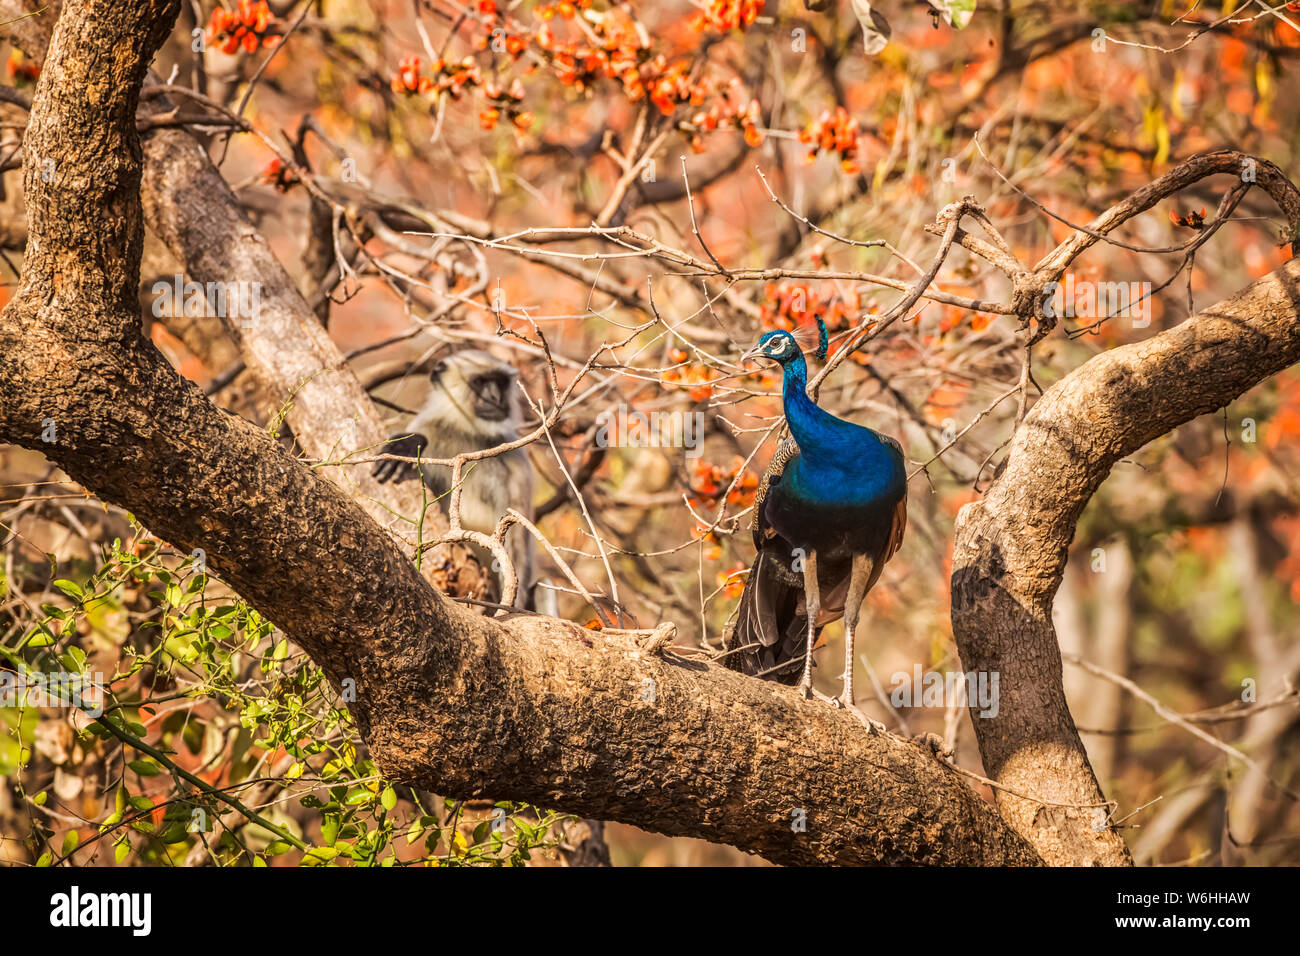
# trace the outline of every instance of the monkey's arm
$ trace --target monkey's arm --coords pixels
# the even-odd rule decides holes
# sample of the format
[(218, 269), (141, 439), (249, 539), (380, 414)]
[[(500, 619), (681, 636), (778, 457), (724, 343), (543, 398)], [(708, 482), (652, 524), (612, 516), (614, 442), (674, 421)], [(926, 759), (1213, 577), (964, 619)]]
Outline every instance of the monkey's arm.
[[(423, 434), (413, 433), (400, 433), (391, 437), (386, 447), (386, 453), (408, 457), (419, 457), (428, 446), (428, 440)], [(385, 459), (375, 464), (373, 474), (380, 483), (391, 481), (401, 482), (417, 476), (418, 470), (414, 464), (390, 459)]]

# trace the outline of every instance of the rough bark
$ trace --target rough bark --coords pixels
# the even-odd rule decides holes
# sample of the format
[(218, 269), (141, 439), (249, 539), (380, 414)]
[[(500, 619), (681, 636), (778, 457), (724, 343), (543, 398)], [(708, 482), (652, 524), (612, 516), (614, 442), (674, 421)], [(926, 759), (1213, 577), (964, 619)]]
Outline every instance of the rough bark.
[[(1183, 423), (1224, 406), (1258, 382), (1300, 360), (1300, 260), (1294, 258), (1280, 269), (1159, 335), (1097, 355), (1048, 390), (1032, 408), (1013, 440), (1005, 468), (982, 500), (966, 506), (958, 516), (953, 571), (953, 629), (965, 669), (1000, 673), (1000, 710), (995, 718), (972, 717), (987, 774), (1003, 785), (1051, 801), (1089, 805), (1103, 799), (1064, 699), (1059, 648), (1050, 614), (1078, 517), (1115, 462)], [(1051, 864), (1128, 864), (1129, 854), (1117, 830), (1096, 827), (1095, 812), (1045, 807), (999, 791), (1000, 812)]]
[[(337, 687), (356, 681), (354, 716), (374, 756), (391, 778), (452, 795), (521, 799), (669, 833), (727, 842), (781, 862), (1031, 864), (1038, 857), (961, 779), (920, 746), (889, 736), (869, 737), (851, 716), (724, 669), (642, 651), (632, 638), (591, 633), (571, 623), (532, 617), (505, 624), (463, 611), (430, 587), (407, 557), (350, 495), (286, 453), (266, 433), (217, 409), (141, 336), (136, 295), (142, 231), (139, 146), (134, 121), (141, 78), (176, 13), (177, 0), (122, 4), (109, 0), (69, 0), (56, 27), (33, 103), (27, 142), (28, 247), (21, 285), (0, 320), (0, 439), (39, 449), (104, 499), (130, 508), (154, 531), (183, 550), (203, 546), (215, 571), (307, 651)], [(58, 174), (49, 183), (40, 175), (42, 157), (55, 157)]]
[[(141, 190), (146, 227), (167, 245), (189, 279), (201, 284), (241, 282), (257, 286), (261, 311), (251, 324), (229, 315), (210, 319), (224, 322), (257, 382), (259, 395), (276, 402), (263, 413), (272, 418), (282, 407), (295, 441), (309, 458), (336, 462), (361, 450), (377, 451), (389, 433), (351, 368), (259, 231), (248, 221), (237, 200), (197, 139), (182, 128), (159, 128), (146, 135)], [(421, 514), (420, 492), (414, 483), (377, 483), (368, 464), (325, 466), (321, 472), (349, 489), (370, 515), (408, 545), (417, 538), (413, 524), (398, 517)], [(0, 0), (0, 19), (12, 20), (3, 30), (32, 58), (44, 58), (58, 10), (26, 0)], [(487, 578), (462, 548), (443, 546), (430, 553), (422, 564), (431, 580), (459, 594), (482, 593)], [(427, 511), (421, 540), (432, 540), (447, 530), (446, 518), (437, 507)], [(143, 108), (145, 113), (166, 110), (174, 104), (156, 96)]]

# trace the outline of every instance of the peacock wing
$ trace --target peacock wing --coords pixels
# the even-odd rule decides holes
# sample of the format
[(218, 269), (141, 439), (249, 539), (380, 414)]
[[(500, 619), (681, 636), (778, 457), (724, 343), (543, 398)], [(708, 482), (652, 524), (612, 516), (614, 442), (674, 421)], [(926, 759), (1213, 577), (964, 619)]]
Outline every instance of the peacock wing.
[(771, 459), (768, 466), (759, 482), (756, 492), (751, 520), (751, 528), (755, 545), (760, 550), (775, 535), (775, 531), (766, 520), (764, 509), (767, 493), (771, 485), (780, 481), (785, 468), (792, 458), (799, 454), (799, 448), (793, 437), (788, 436), (780, 444)]
[[(891, 558), (898, 550), (901, 545), (906, 529), (907, 519), (907, 486), (904, 480), (902, 494), (894, 510), (889, 538), (882, 560), (878, 563), (878, 567), (883, 568), (883, 564)], [(881, 435), (881, 439), (894, 450), (901, 462), (905, 461), (901, 444), (891, 436)]]

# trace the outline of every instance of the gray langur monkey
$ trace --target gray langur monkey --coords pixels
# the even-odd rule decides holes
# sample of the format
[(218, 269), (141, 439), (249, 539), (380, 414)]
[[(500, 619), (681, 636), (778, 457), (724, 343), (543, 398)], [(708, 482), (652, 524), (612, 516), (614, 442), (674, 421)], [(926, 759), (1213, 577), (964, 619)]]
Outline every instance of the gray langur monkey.
[[(430, 375), (432, 392), (404, 431), (393, 436), (385, 450), (401, 456), (449, 459), (461, 453), (491, 448), (517, 439), (522, 425), (517, 369), (481, 350), (464, 350), (450, 355), (436, 363)], [(520, 448), (466, 464), (462, 470), (461, 521), (463, 528), (490, 535), (509, 507), (532, 519), (534, 474), (525, 450)], [(527, 607), (533, 583), (534, 550), (531, 535), (517, 524), (506, 533), (506, 548), (518, 577), (517, 607)], [(424, 482), (435, 496), (444, 497), (444, 509), (450, 506), (451, 469), (447, 466), (422, 464)], [(386, 459), (375, 465), (374, 473), (379, 482), (407, 480), (417, 476), (416, 465)], [(485, 567), (492, 568), (494, 558), (486, 550), (471, 546)]]

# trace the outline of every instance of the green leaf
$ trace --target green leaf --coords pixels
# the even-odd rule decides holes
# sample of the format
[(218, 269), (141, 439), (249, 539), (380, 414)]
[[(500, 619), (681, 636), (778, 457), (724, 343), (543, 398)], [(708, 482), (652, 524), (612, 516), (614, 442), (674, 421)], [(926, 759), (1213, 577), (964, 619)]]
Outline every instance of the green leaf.
[(129, 762), (128, 767), (141, 776), (148, 777), (156, 776), (161, 773), (161, 768), (153, 761), (147, 758)]
[(390, 812), (395, 808), (397, 801), (397, 796), (392, 787), (386, 787), (381, 794), (380, 800), (381, 804), (385, 810)]
[(61, 849), (61, 855), (65, 857), (75, 850), (79, 844), (79, 836), (76, 830), (69, 830), (63, 841)]
[(63, 654), (59, 655), (59, 659), (67, 669), (75, 673), (80, 673), (85, 670), (86, 654), (81, 648), (74, 646), (70, 646)]
[(331, 847), (314, 847), (307, 851), (303, 858), (303, 865), (310, 866), (319, 865), (330, 861), (337, 857), (340, 851)]
[(82, 588), (72, 581), (67, 579), (57, 579), (52, 584), (66, 595), (79, 601), (84, 600), (85, 594)]

